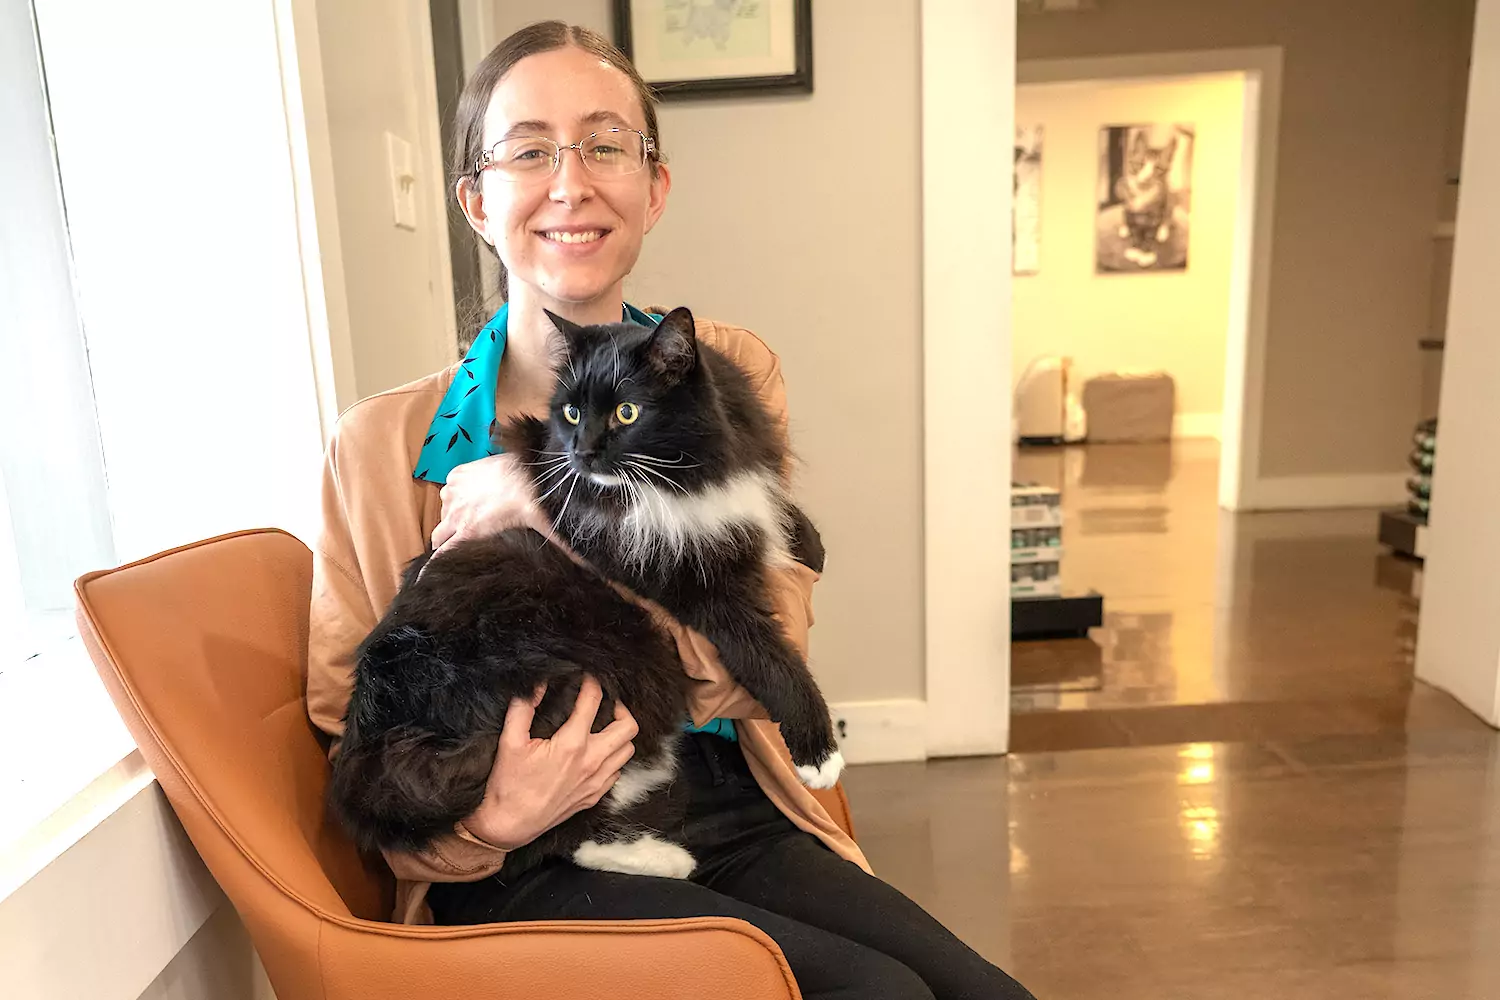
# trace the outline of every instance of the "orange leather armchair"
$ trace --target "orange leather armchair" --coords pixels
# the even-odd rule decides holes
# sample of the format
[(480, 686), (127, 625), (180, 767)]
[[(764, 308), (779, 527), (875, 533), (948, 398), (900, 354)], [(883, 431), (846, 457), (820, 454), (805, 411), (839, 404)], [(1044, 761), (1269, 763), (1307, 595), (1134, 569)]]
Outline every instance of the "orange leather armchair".
[[(76, 585), (80, 626), (99, 673), (191, 839), (246, 924), (280, 1000), (480, 1000), (492, 998), (693, 997), (798, 998), (800, 993), (777, 945), (744, 921), (721, 918), (616, 922), (541, 922), (459, 927), (415, 927), (387, 923), (393, 883), (382, 862), (363, 859), (327, 816), (323, 799), (329, 774), (322, 741), (306, 717), (303, 695), (311, 572), (311, 553), (295, 536), (262, 529), (223, 536), (80, 578)], [(823, 799), (833, 816), (848, 830), (847, 802), (838, 788)]]

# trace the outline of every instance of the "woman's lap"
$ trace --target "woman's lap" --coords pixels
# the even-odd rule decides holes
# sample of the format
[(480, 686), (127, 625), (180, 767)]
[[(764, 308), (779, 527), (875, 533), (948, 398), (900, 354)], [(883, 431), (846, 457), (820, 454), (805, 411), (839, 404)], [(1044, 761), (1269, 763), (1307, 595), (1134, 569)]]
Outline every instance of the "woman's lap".
[(779, 945), (804, 995), (808, 1000), (869, 998), (873, 1000), (930, 1000), (933, 996), (917, 975), (894, 959), (833, 934), (727, 896), (694, 882), (580, 869), (566, 862), (555, 862), (526, 873), (514, 886), (488, 885), (493, 879), (470, 886), (434, 886), (430, 896), (436, 918), (444, 924), (579, 919), (602, 920), (661, 919), (720, 916), (744, 920), (766, 932)]
[(690, 798), (681, 838), (699, 863), (690, 880), (662, 879), (580, 869), (565, 861), (550, 862), (507, 882), (505, 871), (480, 883), (433, 885), (428, 898), (440, 923), (565, 919), (666, 919), (703, 916), (742, 918), (766, 932), (782, 949), (805, 997), (938, 998), (978, 997), (1024, 1000), (1031, 994), (965, 945), (902, 893), (833, 853), (814, 837), (797, 829), (772, 806), (751, 776), (737, 745), (700, 733), (684, 755), (680, 780)]

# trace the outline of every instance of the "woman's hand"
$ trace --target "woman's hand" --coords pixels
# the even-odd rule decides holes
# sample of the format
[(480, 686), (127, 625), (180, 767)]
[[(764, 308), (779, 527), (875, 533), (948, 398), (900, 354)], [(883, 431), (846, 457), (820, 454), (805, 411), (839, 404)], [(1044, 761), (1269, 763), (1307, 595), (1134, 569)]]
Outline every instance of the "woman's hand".
[(534, 739), (529, 735), (535, 709), (546, 689), (540, 689), (532, 700), (514, 699), (508, 710), (483, 802), (462, 824), (472, 835), (506, 851), (521, 847), (578, 812), (596, 805), (614, 784), (633, 754), (638, 725), (625, 707), (616, 702), (613, 721), (598, 734), (589, 733), (604, 694), (595, 678), (585, 675), (570, 719), (549, 739)]
[(547, 534), (549, 526), (535, 499), (532, 483), (513, 454), (499, 454), (457, 466), (449, 473), (447, 483), (441, 489), (441, 518), (431, 537), (434, 555), (460, 541), (492, 536), (511, 528), (530, 527)]

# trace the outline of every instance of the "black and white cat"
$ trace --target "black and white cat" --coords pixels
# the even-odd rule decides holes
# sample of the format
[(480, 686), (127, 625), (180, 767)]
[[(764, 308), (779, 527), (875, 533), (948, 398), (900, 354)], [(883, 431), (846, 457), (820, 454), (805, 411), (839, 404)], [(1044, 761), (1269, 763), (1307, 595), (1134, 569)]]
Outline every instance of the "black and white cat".
[(440, 558), (414, 560), (389, 611), (358, 650), (354, 689), (329, 794), (335, 810), (363, 847), (417, 849), (479, 806), (508, 704), (547, 683), (530, 735), (550, 737), (568, 717), (584, 673), (597, 677), (606, 696), (593, 725), (596, 732), (612, 718), (615, 699), (627, 705), (638, 722), (637, 754), (605, 799), (507, 856), (507, 870), (523, 869), (549, 856), (569, 857), (580, 867), (687, 878), (695, 860), (668, 835), (683, 803), (670, 794), (686, 711), (685, 680), (672, 640), (607, 581), (612, 580), (657, 603), (714, 642), (725, 669), (779, 721), (801, 781), (814, 788), (832, 787), (843, 766), (825, 703), (802, 657), (787, 642), (770, 608), (768, 573), (797, 559), (821, 571), (823, 555), (816, 531), (784, 491), (785, 445), (741, 369), (696, 338), (691, 312), (677, 308), (652, 329), (627, 323), (582, 328), (553, 315), (564, 349), (548, 421), (526, 418), (500, 429), (501, 442), (529, 472), (554, 530), (588, 565), (580, 565), (532, 531), (521, 529), (458, 545)]

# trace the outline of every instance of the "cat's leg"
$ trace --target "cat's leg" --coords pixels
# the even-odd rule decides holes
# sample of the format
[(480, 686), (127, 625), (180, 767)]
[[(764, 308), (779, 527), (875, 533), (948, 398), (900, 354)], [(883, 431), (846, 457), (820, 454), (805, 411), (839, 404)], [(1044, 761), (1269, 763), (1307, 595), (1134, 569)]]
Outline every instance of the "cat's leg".
[(752, 599), (743, 601), (719, 600), (707, 602), (698, 621), (689, 621), (714, 643), (725, 670), (754, 696), (781, 727), (800, 779), (811, 788), (830, 788), (836, 783), (845, 763), (835, 740), (829, 709), (804, 659), (789, 645), (778, 623)]
[(682, 846), (672, 842), (655, 833), (644, 833), (633, 838), (610, 841), (585, 841), (573, 852), (572, 859), (579, 867), (603, 871), (681, 879), (688, 878), (696, 866), (695, 858)]

